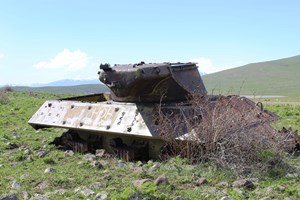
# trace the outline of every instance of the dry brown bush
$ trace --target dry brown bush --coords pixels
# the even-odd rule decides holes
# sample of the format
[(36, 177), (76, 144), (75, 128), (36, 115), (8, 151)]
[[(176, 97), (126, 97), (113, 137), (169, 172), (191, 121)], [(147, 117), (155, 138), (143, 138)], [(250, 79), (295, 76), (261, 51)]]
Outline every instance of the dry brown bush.
[(207, 161), (215, 163), (219, 166), (233, 169), (240, 170), (246, 167), (253, 167), (262, 170), (266, 169), (282, 158), (284, 148), (292, 148), (285, 143), (286, 138), (271, 127), (270, 123), (280, 118), (273, 114), (263, 110), (262, 105), (257, 106), (255, 103), (243, 97), (235, 96), (214, 96), (214, 97), (194, 95), (190, 101), (191, 108), (188, 111), (178, 106), (181, 111), (177, 114), (171, 114), (163, 111), (163, 106), (161, 106), (161, 111), (158, 117), (160, 136), (166, 141), (166, 145), (169, 155), (179, 155), (188, 159), (194, 162), (200, 162)]
[(7, 93), (3, 90), (0, 90), (0, 104), (7, 104), (9, 100)]
[(7, 85), (3, 87), (3, 90), (6, 92), (12, 92), (13, 90), (13, 88), (11, 86)]

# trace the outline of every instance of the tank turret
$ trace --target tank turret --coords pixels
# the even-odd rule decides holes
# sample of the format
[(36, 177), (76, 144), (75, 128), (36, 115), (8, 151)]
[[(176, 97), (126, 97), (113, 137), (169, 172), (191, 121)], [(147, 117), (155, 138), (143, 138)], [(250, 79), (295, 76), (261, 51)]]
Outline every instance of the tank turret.
[(201, 78), (199, 72), (195, 63), (172, 63), (146, 64), (142, 62), (137, 64), (121, 65), (116, 65), (112, 67), (108, 64), (104, 64), (100, 65), (99, 79), (111, 90), (111, 97), (113, 101), (124, 102), (160, 102), (183, 101), (187, 99), (190, 94), (196, 92), (200, 94), (206, 95), (206, 90)]

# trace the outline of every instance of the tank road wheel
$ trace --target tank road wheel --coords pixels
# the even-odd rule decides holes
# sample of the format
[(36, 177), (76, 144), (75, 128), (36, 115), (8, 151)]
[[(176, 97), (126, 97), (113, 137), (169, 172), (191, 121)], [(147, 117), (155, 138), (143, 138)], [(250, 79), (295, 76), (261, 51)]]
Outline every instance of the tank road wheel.
[(59, 147), (60, 148), (67, 150), (73, 150), (74, 152), (78, 152), (83, 153), (90, 152), (95, 153), (96, 150), (102, 148), (102, 136), (95, 135), (88, 133), (79, 133), (75, 131), (69, 130), (65, 132), (60, 137), (56, 137), (53, 142), (49, 143), (55, 145)]

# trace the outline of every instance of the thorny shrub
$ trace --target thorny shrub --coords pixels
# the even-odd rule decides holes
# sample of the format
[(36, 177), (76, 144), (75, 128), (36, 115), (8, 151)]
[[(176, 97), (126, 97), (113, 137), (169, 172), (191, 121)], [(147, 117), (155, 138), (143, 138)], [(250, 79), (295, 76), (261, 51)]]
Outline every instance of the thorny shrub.
[(5, 90), (0, 90), (0, 104), (7, 104), (9, 100), (7, 93), (8, 92), (3, 91)]
[(235, 170), (238, 174), (242, 170), (249, 167), (261, 170), (266, 170), (273, 165), (280, 162), (283, 157), (284, 149), (288, 149), (292, 148), (291, 144), (287, 142), (287, 137), (279, 133), (271, 127), (270, 123), (279, 119), (279, 117), (263, 109), (262, 105), (257, 106), (255, 103), (243, 97), (235, 96), (200, 96), (194, 95), (189, 102), (190, 106), (178, 105), (178, 112), (172, 112), (164, 111), (164, 105), (160, 105), (160, 110), (157, 119), (161, 138), (166, 141), (166, 147), (162, 150), (165, 154), (172, 155), (179, 155), (188, 159), (193, 162), (211, 162), (223, 168), (229, 168)]
[(12, 92), (13, 90), (13, 88), (11, 86), (7, 85), (5, 86), (4, 86), (3, 90), (6, 92)]

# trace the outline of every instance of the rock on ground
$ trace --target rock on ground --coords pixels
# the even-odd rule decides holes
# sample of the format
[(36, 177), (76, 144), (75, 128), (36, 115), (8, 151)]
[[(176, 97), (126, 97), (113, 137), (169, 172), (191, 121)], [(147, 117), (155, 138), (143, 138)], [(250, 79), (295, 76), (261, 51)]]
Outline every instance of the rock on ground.
[(209, 182), (204, 178), (199, 178), (196, 182), (196, 186), (199, 186), (207, 184)]
[(74, 155), (74, 151), (70, 150), (68, 150), (64, 152), (64, 156), (67, 157), (72, 157)]
[(232, 186), (235, 187), (239, 188), (240, 187), (244, 187), (248, 189), (251, 189), (255, 187), (254, 183), (250, 180), (246, 179), (239, 179), (241, 180), (237, 180), (233, 182)]
[(14, 194), (6, 194), (0, 195), (0, 200), (19, 200), (19, 199), (16, 193), (12, 193)]
[(103, 157), (105, 153), (105, 150), (103, 149), (97, 149), (95, 153), (96, 157)]
[(96, 198), (95, 196), (95, 200), (103, 200), (107, 199), (108, 193), (104, 191), (97, 193)]
[(88, 153), (84, 155), (83, 159), (87, 161), (92, 161), (96, 159), (96, 156), (94, 154)]
[(20, 182), (16, 181), (13, 181), (11, 185), (11, 188), (17, 190), (18, 190), (22, 187), (21, 186)]
[(52, 168), (47, 168), (46, 170), (45, 168), (45, 173), (56, 172), (56, 169)]
[(227, 196), (225, 196), (220, 199), (221, 200), (233, 200)]
[(96, 193), (92, 190), (87, 188), (83, 190), (80, 192), (80, 193), (87, 197), (88, 197), (95, 194)]
[(168, 178), (164, 175), (159, 176), (157, 179), (156, 179), (154, 183), (155, 183), (156, 187), (157, 186), (164, 184), (166, 185), (169, 184)]
[(141, 179), (133, 181), (133, 185), (136, 187), (140, 187), (146, 182), (152, 181), (149, 179)]

